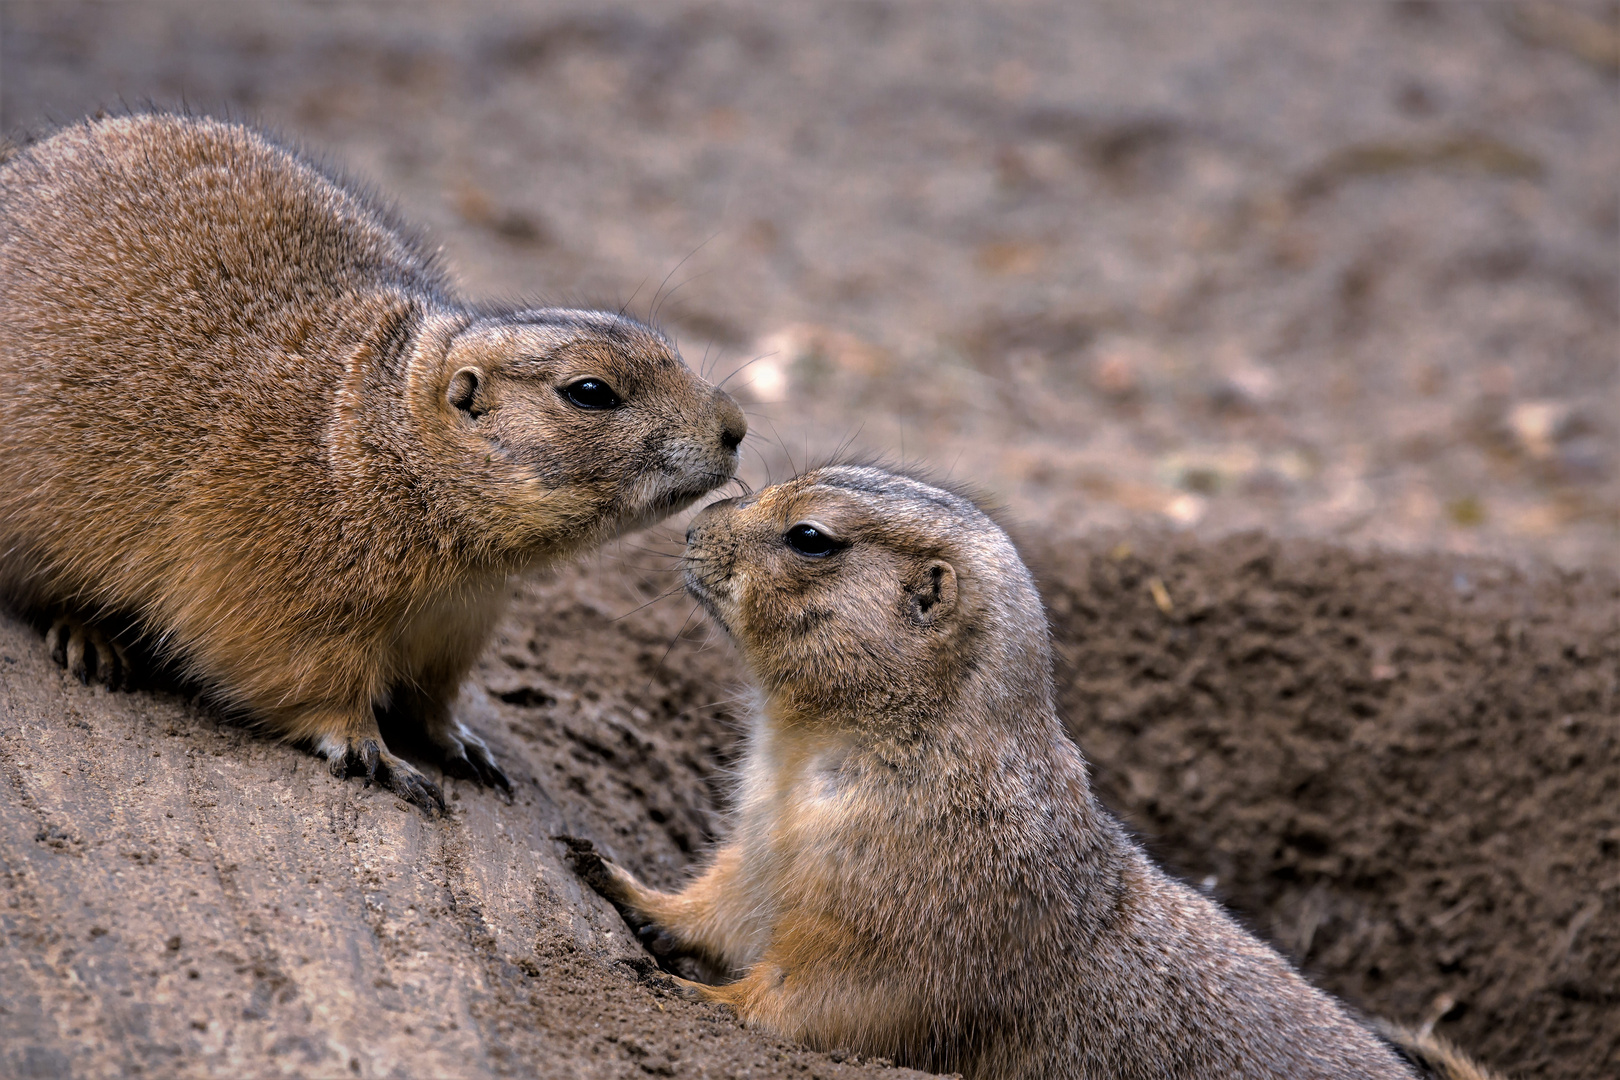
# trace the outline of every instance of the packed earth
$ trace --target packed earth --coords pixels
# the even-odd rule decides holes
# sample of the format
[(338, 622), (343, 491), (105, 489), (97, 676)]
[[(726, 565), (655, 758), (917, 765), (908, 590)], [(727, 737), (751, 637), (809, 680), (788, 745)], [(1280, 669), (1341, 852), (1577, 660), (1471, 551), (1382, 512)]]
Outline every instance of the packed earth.
[[(0, 132), (20, 144), (80, 115), (153, 103), (250, 119), (310, 147), (386, 193), (439, 244), (467, 294), (624, 307), (665, 327), (693, 364), (729, 381), (751, 416), (744, 474), (755, 486), (841, 452), (921, 464), (985, 493), (1036, 570), (1052, 621), (1063, 712), (1107, 803), (1172, 871), (1214, 896), (1360, 1013), (1433, 1028), (1510, 1077), (1598, 1078), (1620, 1072), (1620, 87), (1620, 9), (1611, 3), (1138, 2), (441, 5), (9, 2), (0, 5)], [(676, 886), (720, 832), (749, 691), (734, 650), (676, 589), (679, 519), (528, 583), (458, 706), (516, 782), (514, 800), (447, 779), (451, 814), (432, 819), (156, 679), (127, 694), (79, 686), (51, 663), (38, 629), (0, 615), (0, 1076), (900, 1076), (893, 1063), (812, 1052), (739, 1027), (725, 1011), (672, 997), (620, 919), (569, 872), (556, 835), (586, 836), (655, 885)]]

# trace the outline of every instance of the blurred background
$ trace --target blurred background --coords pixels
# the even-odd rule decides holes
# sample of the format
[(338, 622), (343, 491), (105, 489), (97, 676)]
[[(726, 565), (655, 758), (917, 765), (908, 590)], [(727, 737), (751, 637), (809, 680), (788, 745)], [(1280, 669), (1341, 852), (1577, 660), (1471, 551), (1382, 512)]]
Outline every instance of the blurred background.
[(254, 121), (302, 142), (381, 189), (430, 234), (469, 295), (622, 306), (665, 327), (692, 363), (730, 381), (752, 417), (745, 475), (757, 483), (848, 448), (905, 460), (977, 486), (1026, 524), (1062, 535), (1109, 525), (1152, 523), (1213, 536), (1241, 527), (1384, 546), (1620, 567), (1620, 4), (1221, 0), (761, 3), (84, 3), (50, 0), (0, 4), (0, 129), (20, 143), (97, 109), (179, 105)]

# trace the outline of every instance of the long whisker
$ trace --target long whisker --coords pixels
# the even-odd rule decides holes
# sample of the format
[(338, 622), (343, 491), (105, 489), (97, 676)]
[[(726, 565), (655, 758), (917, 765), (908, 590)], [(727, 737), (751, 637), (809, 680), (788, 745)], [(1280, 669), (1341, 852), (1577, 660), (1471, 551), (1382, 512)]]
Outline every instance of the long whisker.
[[(660, 309), (665, 305), (669, 304), (673, 298), (681, 289), (694, 282), (713, 273), (715, 269), (711, 269), (698, 272), (678, 284), (665, 295), (660, 302)], [(675, 318), (680, 319), (678, 310)]]
[(663, 301), (661, 297), (664, 288), (672, 277), (691, 259), (721, 233), (717, 231), (702, 242), (672, 268), (661, 282), (655, 296), (648, 320), (650, 322), (656, 321), (658, 311)]
[(794, 474), (799, 471), (793, 462), (792, 455), (773, 420), (766, 418), (766, 422), (778, 447), (782, 452)]
[(672, 596), (684, 591), (684, 586), (678, 585), (658, 594), (646, 602), (631, 609), (616, 617), (611, 621), (618, 622)]
[(671, 559), (681, 559), (680, 553), (632, 544), (626, 541), (620, 541), (618, 546), (660, 558)]
[[(700, 604), (694, 603), (693, 607), (678, 631), (672, 639), (658, 663), (654, 666), (653, 673), (663, 666), (678, 640), (683, 636), (687, 627), (700, 608)], [(642, 693), (643, 699), (649, 694), (652, 681), (653, 681), (651, 673)]]
[(718, 388), (723, 389), (730, 380), (756, 363), (762, 360), (778, 355), (779, 350), (774, 350), (759, 355), (741, 365), (729, 374), (720, 383)]
[(634, 300), (646, 283), (650, 276), (645, 276), (630, 296), (621, 306), (618, 313), (621, 317), (625, 316), (627, 311)]

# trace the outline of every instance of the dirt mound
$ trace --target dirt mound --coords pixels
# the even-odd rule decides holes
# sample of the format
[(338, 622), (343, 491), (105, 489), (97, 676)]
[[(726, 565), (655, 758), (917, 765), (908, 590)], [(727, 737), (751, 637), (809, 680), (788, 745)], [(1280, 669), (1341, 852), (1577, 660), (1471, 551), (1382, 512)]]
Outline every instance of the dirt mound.
[(1523, 1076), (1610, 1076), (1620, 1061), (1620, 594), (1612, 577), (1572, 574), (1527, 575), (1496, 564), (1442, 557), (1389, 558), (1247, 536), (1213, 546), (1141, 538), (1067, 551), (1037, 547), (1058, 645), (1063, 703), (1072, 731), (1094, 764), (1100, 792), (1174, 871), (1211, 889), (1328, 988), (1365, 1010), (1406, 1021), (1438, 1020), (1438, 1029), (1491, 1064)]
[[(308, 755), (255, 737), (173, 692), (114, 695), (68, 682), (27, 628), (0, 623), (0, 867), (0, 1073), (15, 1075), (853, 1076), (888, 1064), (834, 1059), (741, 1030), (721, 1011), (672, 999), (644, 979), (649, 964), (616, 917), (566, 871), (553, 835), (586, 834), (654, 882), (673, 885), (713, 833), (746, 696), (730, 649), (679, 600), (655, 601), (671, 581), (655, 555), (627, 547), (523, 592), (462, 705), (519, 785), (513, 804), (450, 780), (451, 817), (428, 821), (388, 793), (333, 779)], [(1107, 798), (1172, 868), (1212, 890), (1357, 1008), (1411, 1022), (1439, 1015), (1438, 1028), (1496, 1066), (1526, 1077), (1598, 1076), (1620, 1059), (1620, 587), (1609, 577), (1519, 573), (1497, 564), (1356, 555), (1331, 547), (1245, 538), (1213, 547), (1149, 536), (1028, 544), (1053, 612), (1065, 708)]]

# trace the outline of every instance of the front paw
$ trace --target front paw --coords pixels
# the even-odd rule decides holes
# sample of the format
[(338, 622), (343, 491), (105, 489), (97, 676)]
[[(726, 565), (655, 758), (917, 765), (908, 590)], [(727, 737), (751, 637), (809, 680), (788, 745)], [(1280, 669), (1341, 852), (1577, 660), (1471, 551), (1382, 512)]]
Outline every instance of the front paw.
[(616, 886), (616, 881), (610, 869), (618, 869), (598, 852), (591, 840), (567, 835), (558, 835), (553, 838), (566, 845), (565, 855), (573, 871), (595, 891), (617, 905), (622, 899)]
[(327, 758), (331, 774), (339, 777), (362, 776), (368, 784), (375, 781), (429, 814), (446, 812), (446, 805), (440, 788), (413, 766), (389, 752), (376, 737), (358, 736), (345, 739), (335, 739), (321, 748), (322, 755)]
[(676, 995), (689, 1001), (704, 1002), (715, 1004), (731, 1004), (731, 1001), (720, 993), (721, 988), (672, 974), (668, 976), (669, 984), (668, 989)]
[(88, 685), (93, 678), (111, 690), (127, 689), (132, 682), (134, 672), (128, 656), (122, 644), (104, 632), (98, 625), (64, 615), (55, 620), (46, 635), (46, 644), (52, 658), (83, 684)]
[(450, 776), (474, 781), (488, 787), (499, 788), (510, 797), (513, 787), (502, 770), (497, 766), (487, 745), (460, 723), (452, 722), (445, 729), (432, 733), (430, 737), (439, 754), (444, 771)]
[(553, 838), (565, 843), (567, 860), (578, 876), (595, 891), (613, 904), (630, 928), (639, 935), (652, 923), (637, 904), (637, 894), (642, 888), (631, 874), (601, 855), (589, 839), (561, 835)]
[(706, 987), (704, 983), (688, 979), (662, 968), (646, 957), (623, 958), (615, 962), (628, 970), (640, 983), (687, 1000), (707, 1000), (702, 992)]

